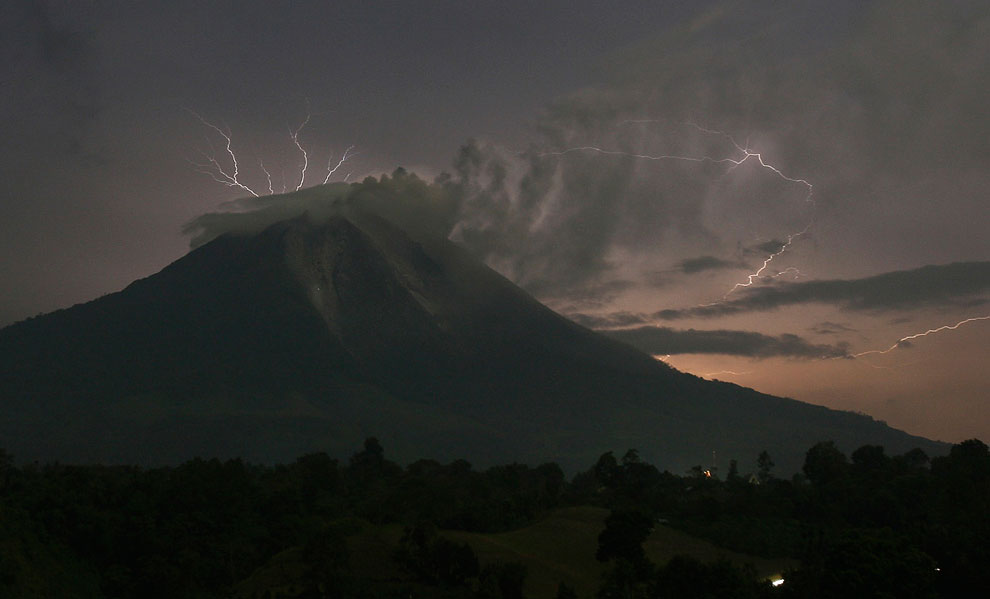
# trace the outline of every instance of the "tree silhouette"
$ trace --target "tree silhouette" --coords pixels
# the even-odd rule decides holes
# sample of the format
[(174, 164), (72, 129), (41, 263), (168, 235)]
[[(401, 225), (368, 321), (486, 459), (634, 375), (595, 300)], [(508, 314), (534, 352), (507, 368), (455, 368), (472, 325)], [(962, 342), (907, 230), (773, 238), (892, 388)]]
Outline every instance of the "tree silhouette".
[(771, 472), (775, 464), (766, 450), (763, 450), (759, 455), (757, 460), (758, 470), (758, 478), (761, 483), (765, 483), (770, 480), (772, 476)]

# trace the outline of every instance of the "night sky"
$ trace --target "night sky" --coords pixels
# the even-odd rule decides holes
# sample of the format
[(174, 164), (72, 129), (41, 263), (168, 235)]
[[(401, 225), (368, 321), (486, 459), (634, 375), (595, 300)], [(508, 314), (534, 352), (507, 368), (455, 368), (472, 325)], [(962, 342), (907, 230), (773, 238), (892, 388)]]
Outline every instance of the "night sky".
[[(559, 312), (625, 340), (683, 370), (830, 407), (861, 411), (910, 432), (948, 441), (990, 437), (990, 202), (990, 5), (985, 2), (466, 2), (14, 2), (0, 8), (0, 182), (0, 326), (116, 291), (180, 258), (191, 246), (185, 224), (247, 194), (196, 171), (211, 146), (221, 159), (224, 141), (194, 115), (229, 130), (246, 185), (268, 192), (259, 157), (273, 175), (276, 190), (295, 187), (302, 159), (288, 134), (311, 116), (297, 138), (310, 155), (309, 185), (322, 182), (327, 165), (353, 144), (355, 152), (331, 180), (357, 180), (403, 167), (429, 180), (445, 172), (459, 183), (459, 220), (447, 234)], [(959, 327), (913, 338), (906, 337), (958, 323)]]

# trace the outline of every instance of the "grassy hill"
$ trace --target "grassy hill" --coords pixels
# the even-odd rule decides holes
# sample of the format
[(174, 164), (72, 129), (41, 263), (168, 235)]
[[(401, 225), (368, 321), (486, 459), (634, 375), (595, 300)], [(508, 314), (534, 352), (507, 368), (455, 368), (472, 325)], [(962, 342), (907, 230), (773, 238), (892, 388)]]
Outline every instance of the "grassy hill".
[[(530, 526), (507, 532), (489, 534), (458, 531), (438, 531), (451, 541), (468, 544), (478, 557), (480, 564), (518, 562), (526, 567), (528, 573), (523, 589), (527, 599), (553, 598), (561, 581), (575, 590), (579, 597), (592, 597), (598, 589), (607, 566), (594, 558), (599, 537), (610, 510), (598, 507), (580, 506), (555, 510)], [(403, 533), (403, 527), (395, 524), (380, 526), (352, 520), (339, 525), (347, 529), (346, 543), (348, 556), (347, 570), (352, 578), (371, 583), (381, 591), (418, 587), (393, 557)], [(707, 563), (724, 557), (737, 565), (751, 564), (761, 576), (767, 577), (798, 566), (797, 560), (763, 558), (726, 550), (704, 540), (659, 524), (644, 544), (645, 551), (651, 561), (659, 565), (666, 564), (674, 555), (685, 554)], [(265, 596), (266, 591), (292, 598), (306, 587), (298, 583), (306, 574), (301, 548), (296, 547), (280, 553), (238, 586), (234, 596), (245, 599)]]
[[(476, 553), (482, 563), (498, 561), (518, 561), (526, 566), (529, 573), (524, 588), (527, 598), (553, 597), (559, 583), (563, 582), (577, 591), (580, 597), (592, 597), (600, 584), (606, 565), (594, 559), (598, 536), (604, 528), (604, 522), (609, 513), (607, 509), (586, 506), (564, 508), (556, 511), (532, 525), (518, 530), (493, 534), (485, 534), (451, 531), (443, 533), (451, 540), (468, 543)], [(649, 559), (657, 565), (666, 564), (675, 554), (685, 554), (706, 562), (724, 557), (737, 564), (752, 564), (762, 576), (769, 576), (797, 566), (796, 560), (760, 558), (722, 549), (709, 542), (686, 534), (664, 525), (658, 525), (643, 546)]]

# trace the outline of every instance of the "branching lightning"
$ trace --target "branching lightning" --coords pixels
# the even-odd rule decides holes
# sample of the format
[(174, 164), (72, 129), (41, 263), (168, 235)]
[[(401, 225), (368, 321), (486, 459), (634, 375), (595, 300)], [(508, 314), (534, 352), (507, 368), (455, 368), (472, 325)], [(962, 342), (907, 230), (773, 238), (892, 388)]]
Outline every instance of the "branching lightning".
[(229, 187), (236, 187), (248, 192), (254, 196), (259, 197), (258, 193), (239, 180), (239, 166), (236, 155), (232, 149), (232, 143), (230, 129), (225, 125), (225, 130), (207, 121), (199, 114), (191, 110), (186, 109), (205, 126), (212, 129), (224, 139), (226, 144), (225, 148), (232, 164), (232, 171), (228, 172), (217, 159), (211, 142), (207, 139), (211, 149), (210, 153), (200, 152), (208, 162), (204, 163), (190, 162), (196, 167), (197, 171), (212, 177), (216, 181)]
[[(333, 155), (332, 153), (328, 159), (327, 166), (327, 174), (323, 183), (327, 184), (338, 168), (348, 160), (354, 147), (352, 144), (344, 152), (336, 164), (331, 169), (331, 165), (333, 160)], [(351, 173), (348, 173), (343, 180), (347, 181)]]
[(786, 241), (779, 250), (769, 255), (758, 269), (747, 276), (747, 281), (737, 283), (722, 297), (722, 301), (726, 300), (736, 289), (752, 286), (754, 282), (765, 276), (769, 278), (776, 278), (785, 274), (794, 273), (798, 276), (801, 274), (797, 268), (791, 267), (770, 275), (764, 275), (764, 273), (774, 259), (782, 254), (788, 249), (795, 239), (804, 235), (808, 232), (813, 223), (809, 222), (805, 228), (796, 233), (789, 234)]
[[(234, 187), (245, 191), (255, 197), (263, 195), (241, 179), (241, 164), (234, 150), (231, 129), (225, 124), (221, 127), (207, 120), (198, 113), (190, 109), (185, 109), (201, 123), (213, 131), (223, 139), (224, 149), (219, 159), (211, 139), (207, 138), (206, 142), (209, 147), (209, 152), (199, 151), (205, 161), (188, 160), (197, 171), (210, 177), (215, 181), (229, 187)], [(305, 117), (297, 127), (288, 129), (289, 140), (302, 156), (302, 163), (299, 169), (298, 181), (294, 188), (296, 192), (305, 186), (310, 159), (309, 152), (300, 140), (300, 135), (312, 119), (312, 114), (309, 110), (307, 101), (307, 112)], [(327, 163), (327, 169), (323, 184), (328, 184), (340, 167), (355, 154), (351, 144), (334, 164), (332, 153)], [(263, 159), (258, 157), (258, 166), (265, 177), (268, 195), (275, 195), (275, 188), (271, 172), (266, 166)], [(288, 188), (284, 169), (282, 169), (282, 193), (286, 192)], [(344, 182), (350, 177), (349, 173), (344, 178)]]

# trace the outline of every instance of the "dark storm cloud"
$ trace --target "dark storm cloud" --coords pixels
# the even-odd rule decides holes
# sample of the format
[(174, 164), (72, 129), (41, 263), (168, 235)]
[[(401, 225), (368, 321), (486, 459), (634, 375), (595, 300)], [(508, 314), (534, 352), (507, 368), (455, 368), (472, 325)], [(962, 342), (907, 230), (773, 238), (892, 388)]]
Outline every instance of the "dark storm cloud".
[(798, 336), (790, 334), (771, 336), (745, 331), (721, 330), (676, 330), (664, 327), (647, 326), (638, 328), (608, 331), (603, 333), (652, 355), (695, 354), (719, 354), (743, 356), (758, 358), (783, 357), (804, 358), (834, 358), (847, 356), (845, 345), (820, 345), (812, 344)]
[[(684, 247), (738, 247), (742, 255), (778, 253), (783, 236), (805, 227), (809, 220), (785, 220), (774, 207), (757, 204), (766, 194), (733, 208), (770, 240), (757, 246), (737, 245), (750, 224), (725, 216), (711, 223), (712, 203), (726, 196), (713, 191), (727, 180), (717, 166), (673, 165), (623, 156), (673, 153), (725, 155), (727, 139), (683, 127), (688, 121), (734, 134), (741, 144), (748, 137), (792, 173), (816, 183), (817, 215), (833, 219), (829, 243), (842, 247), (848, 229), (870, 219), (863, 199), (879, 181), (916, 182), (957, 192), (952, 201), (963, 214), (985, 214), (985, 200), (978, 191), (990, 152), (982, 103), (988, 83), (990, 7), (982, 2), (803, 3), (785, 8), (746, 4), (726, 4), (615, 55), (605, 64), (609, 82), (569, 95), (548, 106), (538, 123), (539, 142), (523, 153), (473, 143), (459, 157), (457, 175), (463, 200), (455, 238), (514, 281), (546, 297), (610, 277), (620, 265), (613, 256), (647, 256), (670, 238)], [(855, 250), (880, 242), (892, 246), (903, 263), (921, 263), (916, 245), (903, 243), (903, 235), (932, 213), (931, 198), (889, 194), (882, 228), (861, 235)], [(610, 154), (565, 150), (593, 146), (609, 149)], [(982, 241), (958, 241), (969, 248), (985, 247)], [(972, 171), (971, 185), (954, 173)], [(973, 253), (961, 251), (941, 259), (952, 260)], [(866, 257), (882, 268), (883, 258), (875, 254)], [(725, 310), (752, 309), (741, 303)]]
[(765, 242), (746, 248), (746, 252), (750, 254), (766, 255), (779, 253), (783, 249), (785, 245), (784, 241), (774, 239), (769, 241)]
[(852, 332), (856, 332), (856, 329), (851, 328), (841, 323), (828, 321), (824, 321), (809, 328), (809, 330), (817, 334), (824, 335), (831, 335)]
[(935, 306), (965, 306), (971, 304), (972, 296), (990, 291), (990, 262), (968, 262), (943, 265), (929, 265), (917, 269), (891, 272), (861, 279), (794, 282), (776, 282), (765, 286), (745, 288), (737, 292), (737, 298), (715, 304), (678, 310), (664, 310), (653, 314), (654, 319), (671, 320), (691, 317), (712, 318), (747, 312), (772, 310), (785, 306), (815, 303), (833, 304), (842, 309), (860, 311), (878, 311), (911, 309)]
[(573, 313), (567, 314), (567, 317), (581, 325), (593, 329), (609, 329), (632, 326), (649, 322), (649, 317), (645, 314), (627, 311), (621, 311), (603, 315), (592, 315), (581, 313)]
[(71, 17), (60, 12), (73, 12), (72, 7), (67, 10), (55, 11), (46, 1), (15, 2), (5, 5), (3, 18), (0, 22), (0, 59), (6, 67), (2, 82), (4, 92), (0, 97), (0, 109), (18, 117), (5, 132), (3, 143), (14, 143), (23, 151), (35, 143), (43, 142), (45, 147), (73, 155), (81, 155), (92, 149), (86, 147), (86, 130), (101, 111), (100, 87), (96, 78), (97, 55), (89, 34)]
[(708, 255), (684, 260), (678, 264), (678, 269), (684, 274), (695, 274), (701, 272), (712, 270), (716, 270), (745, 267), (745, 264), (735, 261), (724, 260), (713, 256)]

